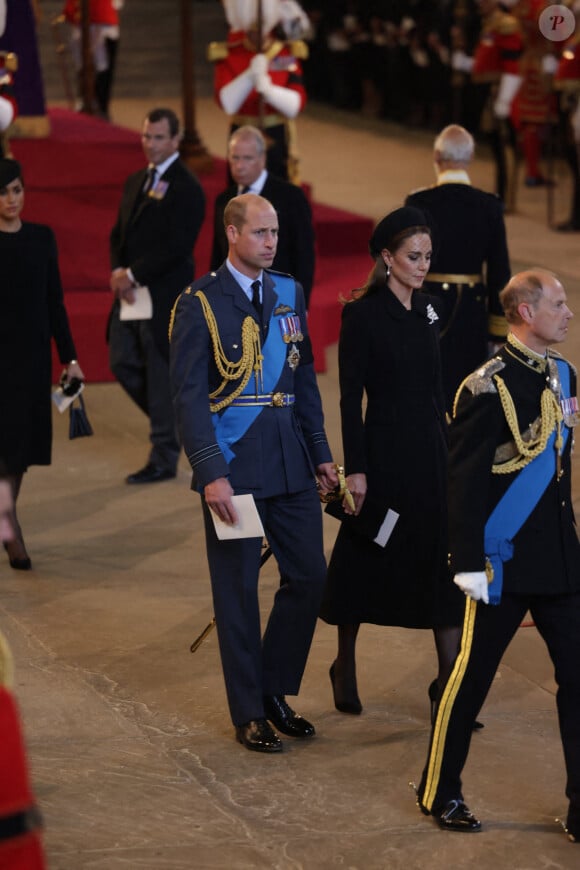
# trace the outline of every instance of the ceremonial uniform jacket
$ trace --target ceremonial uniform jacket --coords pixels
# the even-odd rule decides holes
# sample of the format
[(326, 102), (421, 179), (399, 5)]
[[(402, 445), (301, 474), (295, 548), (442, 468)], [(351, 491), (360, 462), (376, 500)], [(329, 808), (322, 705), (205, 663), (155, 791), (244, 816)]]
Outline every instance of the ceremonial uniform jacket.
[[(492, 473), (492, 463), (507, 456), (512, 438), (497, 389), (497, 378), (501, 376), (514, 402), (520, 433), (524, 432), (540, 415), (540, 397), (546, 386), (548, 373), (528, 365), (522, 355), (513, 355), (513, 347), (506, 345), (497, 355), (469, 377), (458, 396), (456, 416), (450, 428), (449, 483), (449, 526), (452, 567), (454, 572), (482, 571), (485, 563), (484, 530), (487, 519), (518, 473), (500, 474)], [(573, 430), (571, 430), (563, 453), (560, 480), (555, 471), (547, 488), (513, 540), (514, 548), (513, 557), (504, 563), (503, 594), (565, 594), (580, 590), (580, 551), (571, 499), (570, 457)], [(570, 365), (571, 396), (576, 396), (576, 372)], [(550, 352), (552, 374), (557, 354)]]
[[(182, 293), (175, 308), (171, 339), (171, 372), (172, 394), (182, 442), (193, 469), (192, 487), (202, 490), (205, 485), (221, 477), (228, 477), (236, 493), (252, 492), (258, 499), (305, 490), (314, 485), (314, 468), (322, 463), (332, 461), (324, 429), (321, 401), (314, 372), (312, 352), (308, 335), (304, 298), (300, 285), (296, 285), (295, 313), (299, 316), (304, 339), (299, 342), (300, 362), (294, 371), (285, 359), (273, 392), (295, 395), (295, 403), (286, 407), (264, 407), (247, 431), (232, 447), (235, 457), (229, 464), (217, 442), (208, 395), (220, 385), (222, 378), (216, 367), (212, 339), (197, 291), (203, 291), (211, 307), (225, 356), (233, 362), (239, 361), (242, 351), (242, 323), (249, 316), (258, 321), (258, 314), (224, 263), (217, 271), (206, 275)], [(262, 353), (267, 357), (269, 331), (279, 329), (279, 319), (291, 312), (280, 310), (276, 288), (277, 272), (263, 271)], [(230, 393), (238, 384), (234, 380), (223, 395)]]
[[(214, 83), (214, 91), (217, 102), (221, 105), (219, 95), (222, 88), (236, 78), (247, 69), (256, 53), (255, 49), (248, 44), (244, 31), (230, 31), (226, 44), (211, 44), (209, 51), (210, 59), (216, 60)], [(305, 48), (303, 43), (282, 42), (276, 40), (264, 51), (269, 60), (268, 72), (273, 85), (284, 87), (296, 91), (300, 96), (300, 112), (305, 107), (306, 93), (303, 84), (302, 68), (297, 55)], [(259, 119), (260, 111), (260, 96), (254, 88), (241, 106), (237, 114), (248, 117), (244, 123), (249, 123), (251, 118)], [(275, 108), (264, 102), (263, 110), (265, 118), (279, 114)]]
[(432, 230), (433, 252), (429, 273), (457, 275), (481, 275), (483, 279), (470, 284), (431, 282), (428, 275), (423, 288), (428, 294), (437, 298), (437, 311), (440, 317), (440, 329), (443, 382), (449, 410), (457, 388), (463, 379), (486, 359), (488, 339), (503, 340), (508, 329), (498, 295), (510, 278), (510, 269), (502, 202), (495, 196), (465, 183), (443, 183), (411, 193), (405, 203), (426, 212)]
[[(193, 249), (204, 217), (205, 197), (200, 184), (179, 158), (170, 165), (160, 180), (163, 184), (156, 195), (141, 195), (147, 174), (145, 168), (127, 178), (118, 215), (110, 237), (110, 257), (112, 270), (118, 267), (129, 268), (138, 283), (149, 288), (153, 303), (152, 328), (156, 342), (162, 352), (168, 353), (168, 326), (172, 306), (179, 293), (192, 280), (194, 273)], [(117, 310), (119, 302), (115, 302), (113, 312)]]
[[(315, 260), (314, 234), (310, 204), (301, 188), (268, 172), (265, 184), (259, 194), (265, 198), (273, 205), (277, 213), (279, 224), (278, 244), (273, 266), (275, 270), (293, 275), (303, 287), (307, 307), (313, 283)], [(237, 186), (233, 185), (218, 195), (215, 202), (213, 244), (210, 265), (211, 270), (217, 269), (227, 256), (228, 246), (223, 220), (224, 210), (229, 200), (237, 195)]]
[[(90, 23), (109, 25), (119, 25), (119, 15), (118, 8), (113, 4), (113, 0), (90, 0), (89, 5), (89, 19)], [(63, 10), (63, 14), (66, 20), (75, 25), (80, 24), (80, 0), (66, 0)]]

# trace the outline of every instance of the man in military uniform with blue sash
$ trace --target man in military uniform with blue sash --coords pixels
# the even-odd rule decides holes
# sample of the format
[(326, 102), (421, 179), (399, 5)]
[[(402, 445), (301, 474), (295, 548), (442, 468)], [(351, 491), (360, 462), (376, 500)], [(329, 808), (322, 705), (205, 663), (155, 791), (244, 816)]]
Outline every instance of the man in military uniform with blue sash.
[(549, 347), (565, 339), (571, 314), (561, 282), (551, 272), (535, 269), (514, 275), (500, 295), (510, 329), (505, 347), (464, 381), (457, 392), (450, 434), (449, 518), (451, 559), (455, 582), (467, 596), (461, 648), (452, 673), (442, 693), (432, 731), (428, 759), (418, 791), (419, 807), (445, 830), (477, 832), (482, 826), (463, 801), (460, 776), (468, 754), (473, 724), (486, 697), (503, 654), (529, 609), (555, 666), (559, 720), (567, 772), (566, 794), (570, 803), (565, 827), (572, 842), (580, 842), (580, 563), (580, 551), (571, 499), (570, 454), (578, 412), (575, 369)]
[[(302, 288), (289, 276), (268, 270), (276, 253), (278, 222), (275, 210), (265, 198), (249, 193), (231, 199), (223, 213), (229, 249), (226, 263), (188, 287), (176, 302), (171, 330), (171, 374), (173, 398), (182, 441), (193, 470), (193, 487), (202, 494), (207, 548), (218, 637), (229, 706), (238, 741), (253, 751), (278, 752), (283, 744), (269, 723), (284, 734), (301, 738), (313, 736), (314, 727), (290, 708), (284, 695), (298, 693), (317, 618), (326, 572), (322, 540), (322, 521), (316, 479), (324, 492), (333, 489), (338, 483), (325, 433), (321, 403), (315, 377)], [(281, 581), (263, 637), (261, 633), (257, 590), (262, 538), (218, 540), (210, 512), (230, 525), (238, 522), (232, 495), (252, 493), (270, 546), (280, 567)]]

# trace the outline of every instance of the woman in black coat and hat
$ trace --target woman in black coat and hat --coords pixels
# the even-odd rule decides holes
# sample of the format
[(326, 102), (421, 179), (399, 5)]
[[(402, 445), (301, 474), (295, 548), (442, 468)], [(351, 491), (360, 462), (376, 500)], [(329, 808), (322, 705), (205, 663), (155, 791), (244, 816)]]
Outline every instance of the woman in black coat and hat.
[(11, 519), (15, 537), (4, 544), (12, 569), (29, 570), (31, 565), (16, 514), (16, 505), (24, 473), (30, 465), (49, 465), (51, 460), (52, 425), (51, 408), (51, 337), (55, 340), (60, 360), (65, 365), (64, 380), (84, 379), (76, 354), (63, 299), (54, 234), (49, 227), (22, 221), (20, 217), (24, 202), (24, 187), (20, 163), (10, 159), (0, 159), (0, 261), (2, 265), (2, 279), (0, 283), (0, 369), (2, 373), (2, 387), (0, 391), (0, 472), (10, 483), (14, 505)]
[[(460, 591), (452, 584), (447, 565), (446, 496), (446, 427), (438, 344), (438, 318), (432, 298), (419, 292), (430, 266), (431, 236), (425, 215), (417, 208), (405, 207), (392, 212), (377, 224), (370, 241), (370, 250), (377, 263), (364, 287), (353, 292), (344, 306), (339, 346), (339, 367), (342, 434), (347, 484), (354, 498), (355, 514), (347, 505), (331, 558), (321, 616), (327, 622), (338, 626), (338, 654), (330, 670), (336, 708), (346, 713), (360, 713), (362, 708), (357, 689), (355, 658), (356, 637), (361, 623), (433, 629), (438, 657), (438, 679), (433, 681), (429, 694), (434, 706), (439, 685), (443, 685), (457, 654), (464, 601)], [(374, 541), (387, 511), (394, 527), (384, 547)], [(368, 403), (363, 417), (363, 395)]]

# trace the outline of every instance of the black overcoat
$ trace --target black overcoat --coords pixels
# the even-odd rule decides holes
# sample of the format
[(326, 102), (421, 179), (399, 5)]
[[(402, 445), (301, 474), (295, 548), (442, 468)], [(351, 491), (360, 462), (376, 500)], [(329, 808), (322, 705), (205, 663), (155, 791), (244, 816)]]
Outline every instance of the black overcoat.
[(43, 225), (24, 222), (17, 233), (0, 232), (0, 261), (2, 265), (2, 278), (0, 282), (0, 366), (3, 374), (0, 392), (0, 459), (10, 473), (20, 473), (32, 464), (49, 465), (51, 460), (52, 423), (51, 398), (51, 337), (55, 340), (60, 360), (65, 365), (77, 356), (64, 304), (55, 238), (51, 229)]
[[(450, 581), (447, 566), (446, 481), (446, 441), (444, 407), (441, 387), (437, 319), (431, 300), (425, 294), (414, 292), (411, 311), (406, 309), (386, 286), (344, 307), (339, 347), (339, 363), (343, 446), (346, 473), (366, 473), (368, 486), (367, 501), (380, 505), (383, 515), (389, 507), (400, 515), (391, 538), (384, 549), (343, 522), (339, 532), (329, 566), (327, 586), (321, 614), (324, 620), (335, 624), (360, 622), (417, 627), (460, 624), (463, 597)], [(368, 403), (363, 417), (363, 393)]]

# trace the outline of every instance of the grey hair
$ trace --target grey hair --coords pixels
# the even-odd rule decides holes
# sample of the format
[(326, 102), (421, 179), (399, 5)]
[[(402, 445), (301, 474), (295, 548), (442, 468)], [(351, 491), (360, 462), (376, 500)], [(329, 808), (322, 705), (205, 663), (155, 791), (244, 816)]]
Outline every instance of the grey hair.
[(444, 128), (439, 134), (435, 140), (434, 145), (434, 150), (437, 154), (438, 159), (441, 161), (463, 163), (467, 164), (472, 160), (475, 146), (473, 136), (463, 127), (456, 124), (451, 124)]

